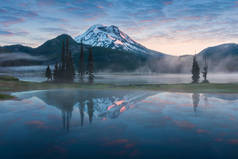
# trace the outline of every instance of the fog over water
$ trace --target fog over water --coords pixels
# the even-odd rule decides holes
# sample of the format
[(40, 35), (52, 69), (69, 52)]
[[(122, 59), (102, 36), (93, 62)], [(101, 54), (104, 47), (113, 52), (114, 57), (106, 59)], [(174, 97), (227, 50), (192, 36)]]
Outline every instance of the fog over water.
[[(101, 72), (95, 74), (95, 83), (99, 83), (120, 84), (167, 84), (186, 83), (190, 83), (191, 81), (191, 74), (163, 74), (165, 73), (157, 74), (151, 74), (153, 73), (148, 74), (130, 73), (105, 73)], [(21, 80), (28, 81), (41, 82), (46, 80), (46, 78), (44, 77), (46, 66), (24, 66), (20, 67), (0, 67), (0, 75), (12, 75), (17, 77)], [(209, 73), (208, 76), (209, 81), (213, 83), (234, 83), (238, 82), (238, 73)], [(200, 80), (202, 80), (202, 74), (200, 74)], [(77, 77), (78, 77), (76, 74), (76, 81), (78, 80)]]

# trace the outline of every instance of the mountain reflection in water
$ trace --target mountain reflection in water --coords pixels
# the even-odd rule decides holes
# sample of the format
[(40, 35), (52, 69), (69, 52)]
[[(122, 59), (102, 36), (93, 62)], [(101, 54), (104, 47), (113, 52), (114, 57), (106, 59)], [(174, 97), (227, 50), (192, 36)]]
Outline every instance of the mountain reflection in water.
[(110, 91), (110, 93), (107, 91), (101, 91), (99, 92), (95, 90), (84, 90), (67, 89), (63, 90), (59, 90), (39, 91), (20, 94), (16, 93), (20, 98), (30, 98), (33, 96), (37, 98), (43, 102), (47, 105), (53, 106), (60, 110), (62, 115), (62, 127), (68, 131), (70, 130), (70, 121), (72, 117), (72, 112), (77, 109), (79, 110), (80, 114), (80, 122), (81, 128), (84, 124), (84, 118), (87, 116), (89, 123), (92, 123), (94, 117), (101, 118), (99, 119), (105, 120), (108, 118), (112, 119), (119, 117), (120, 114), (129, 109), (133, 107), (136, 103), (140, 102), (147, 97), (152, 95), (156, 93), (150, 92), (146, 92), (138, 91), (140, 92), (126, 91)]
[(30, 92), (14, 93), (18, 98), (18, 100), (0, 101), (0, 157), (5, 159), (12, 158), (42, 158), (46, 159), (57, 158), (169, 158), (191, 158), (195, 159), (208, 158), (238, 158), (237, 150), (238, 146), (238, 129), (237, 125), (238, 119), (238, 94), (217, 94), (160, 92), (144, 91), (112, 90), (89, 90), (67, 89), (61, 89), (57, 90), (35, 91)]

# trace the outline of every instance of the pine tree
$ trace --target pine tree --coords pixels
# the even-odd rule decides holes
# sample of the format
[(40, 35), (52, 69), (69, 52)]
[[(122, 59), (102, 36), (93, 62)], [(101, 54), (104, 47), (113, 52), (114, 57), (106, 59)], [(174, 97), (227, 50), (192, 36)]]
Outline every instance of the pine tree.
[(59, 77), (57, 76), (59, 76), (58, 63), (56, 63), (55, 66), (53, 73), (54, 82), (55, 81), (57, 81)]
[(65, 54), (64, 58), (65, 64), (65, 68), (63, 74), (63, 79), (61, 80), (65, 81), (69, 81), (69, 75), (70, 77), (69, 72), (70, 72), (69, 68), (70, 70), (69, 65), (69, 40), (67, 37), (66, 39)]
[(51, 70), (49, 64), (46, 70), (45, 75), (45, 77), (48, 79), (46, 80), (51, 80), (52, 79), (52, 75)]
[(65, 59), (66, 63), (65, 76), (65, 80), (68, 82), (72, 82), (74, 79), (75, 72), (74, 71), (74, 65), (73, 63), (71, 51), (69, 49), (69, 40), (67, 37), (66, 44), (66, 55)]
[(203, 74), (203, 79), (204, 77), (203, 83), (209, 83), (209, 81), (207, 79), (208, 67), (206, 55), (204, 55), (204, 66), (202, 74)]
[(65, 59), (66, 63), (65, 72), (65, 80), (68, 81), (69, 81), (70, 75), (70, 67), (69, 54), (68, 46), (68, 42), (66, 42), (66, 54)]
[(91, 46), (89, 50), (88, 65), (88, 79), (90, 84), (92, 84), (94, 79), (94, 74), (93, 73), (94, 69), (93, 60), (92, 50)]
[(81, 40), (81, 46), (80, 55), (79, 66), (78, 70), (80, 78), (80, 81), (83, 82), (84, 78), (85, 71), (84, 68), (84, 53), (83, 44)]
[(61, 70), (63, 73), (65, 70), (65, 45), (63, 40), (62, 47), (62, 52), (61, 59), (62, 63)]
[(67, 37), (66, 42), (67, 43), (62, 42), (62, 49), (61, 60), (61, 64), (57, 65), (59, 64), (56, 63), (54, 71), (54, 80), (60, 82), (72, 82), (74, 79), (75, 72), (74, 71), (74, 66), (72, 58), (72, 56), (71, 52), (69, 48), (69, 40)]
[(65, 44), (63, 40), (62, 45), (61, 60), (61, 64), (58, 65), (57, 76), (57, 81), (64, 81), (65, 75), (65, 69), (66, 66), (65, 55), (66, 57), (65, 53), (66, 55), (65, 48)]
[(70, 66), (69, 64), (70, 68), (70, 77), (72, 81), (74, 80), (75, 72), (74, 65), (72, 57), (72, 54), (70, 50), (69, 55), (69, 60)]
[(67, 81), (73, 81), (74, 79), (75, 72), (74, 71), (74, 64), (73, 63), (71, 51), (69, 51), (67, 55), (67, 61), (66, 59), (67, 62), (66, 67)]
[(198, 83), (200, 78), (200, 69), (198, 63), (196, 59), (196, 54), (193, 59), (192, 72), (191, 70), (192, 74), (192, 83)]

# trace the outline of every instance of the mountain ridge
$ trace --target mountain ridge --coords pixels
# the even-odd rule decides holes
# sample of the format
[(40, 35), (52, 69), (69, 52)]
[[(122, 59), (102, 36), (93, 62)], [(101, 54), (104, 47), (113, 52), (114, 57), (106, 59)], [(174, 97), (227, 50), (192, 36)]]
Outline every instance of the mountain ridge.
[[(110, 70), (111, 67), (113, 71), (125, 71), (129, 70), (131, 71), (135, 70), (139, 68), (146, 68), (143, 70), (148, 70), (148, 68), (154, 72), (169, 72), (173, 73), (185, 72), (189, 72), (192, 64), (192, 60), (193, 55), (189, 55), (175, 56), (154, 51), (142, 46), (141, 48), (149, 53), (144, 53), (142, 52), (136, 53), (130, 50), (123, 49), (119, 48), (105, 47), (97, 46), (98, 42), (97, 40), (95, 46), (92, 46), (95, 58), (95, 65), (98, 70)], [(5, 59), (9, 60), (11, 55), (9, 53), (17, 53), (22, 55), (23, 57), (17, 59), (18, 61), (11, 60), (9, 61), (2, 59), (3, 63), (2, 64), (0, 60), (0, 65), (5, 66), (17, 65), (52, 64), (60, 60), (63, 39), (64, 41), (67, 37), (69, 40), (70, 48), (76, 65), (77, 65), (80, 52), (80, 43), (74, 40), (70, 35), (66, 34), (62, 34), (52, 39), (48, 40), (41, 45), (35, 48), (30, 47), (18, 44), (19, 45), (9, 45), (0, 47), (0, 55), (5, 58), (7, 54), (10, 56)], [(238, 44), (234, 43), (226, 43), (203, 49), (200, 53), (197, 54), (199, 62), (202, 69), (203, 65), (203, 56), (205, 55), (208, 57), (209, 67), (210, 70), (220, 71), (221, 70), (238, 71), (238, 65), (236, 61), (238, 60)], [(88, 30), (98, 30), (98, 26), (103, 28), (99, 28), (100, 37), (102, 35), (108, 35), (108, 32), (115, 34), (115, 36), (123, 34), (123, 37), (126, 37), (127, 35), (120, 31), (118, 27), (114, 26), (108, 26), (96, 25), (89, 28)], [(87, 56), (87, 49), (91, 46), (87, 43), (83, 42), (86, 56)], [(118, 37), (114, 37), (114, 40), (106, 42), (107, 46), (115, 46), (113, 45), (109, 45), (110, 43), (115, 42)], [(134, 42), (140, 46), (140, 44), (131, 39), (126, 40), (128, 41)], [(85, 37), (89, 32), (85, 32), (81, 38)], [(39, 57), (39, 59), (47, 59), (45, 60), (36, 60), (35, 56)], [(103, 29), (107, 30), (102, 33)], [(30, 59), (34, 59), (34, 61), (30, 61)], [(26, 56), (27, 53), (31, 56)], [(95, 32), (89, 34), (94, 34)], [(126, 39), (120, 39), (120, 40), (124, 40)], [(85, 63), (87, 60), (85, 58)], [(219, 66), (221, 67), (214, 67)]]
[(126, 34), (123, 32), (116, 26), (115, 25), (107, 26), (99, 24), (95, 25), (91, 26), (87, 31), (80, 35), (76, 37), (75, 36), (75, 41), (79, 43), (83, 42), (82, 43), (93, 46), (109, 48), (114, 49), (123, 50), (134, 53), (144, 55), (161, 56), (164, 54), (159, 52), (151, 50), (138, 43), (132, 39)]

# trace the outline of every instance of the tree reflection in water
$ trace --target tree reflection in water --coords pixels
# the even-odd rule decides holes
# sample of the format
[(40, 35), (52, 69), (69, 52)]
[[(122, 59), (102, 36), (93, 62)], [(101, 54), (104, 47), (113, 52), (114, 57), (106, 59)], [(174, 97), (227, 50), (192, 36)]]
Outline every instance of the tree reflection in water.
[(80, 100), (79, 101), (79, 105), (80, 117), (81, 125), (80, 123), (81, 127), (83, 127), (84, 117), (84, 111), (85, 107), (84, 109), (85, 105), (84, 101), (81, 100), (81, 98), (79, 98)]
[[(79, 109), (80, 119), (80, 126), (83, 127), (85, 121), (84, 117), (88, 115), (88, 119), (89, 123), (93, 123), (94, 116), (100, 118), (104, 119), (109, 118), (116, 118), (122, 113), (120, 109), (126, 110), (130, 109), (130, 105), (134, 104), (141, 101), (147, 97), (153, 95), (154, 93), (143, 92), (123, 91), (105, 91), (85, 90), (69, 89), (64, 90), (57, 90), (41, 91), (33, 95), (43, 100), (47, 104), (55, 107), (61, 111), (62, 117), (62, 127), (68, 131), (70, 130), (70, 122), (72, 117), (72, 113), (76, 107)], [(111, 106), (115, 106), (110, 109), (108, 108)], [(95, 111), (97, 112), (95, 116)]]
[(194, 112), (197, 112), (197, 108), (199, 104), (200, 100), (200, 94), (198, 93), (194, 93), (192, 94), (193, 106)]
[(93, 102), (92, 98), (90, 98), (87, 104), (88, 110), (89, 122), (92, 123), (93, 117)]

